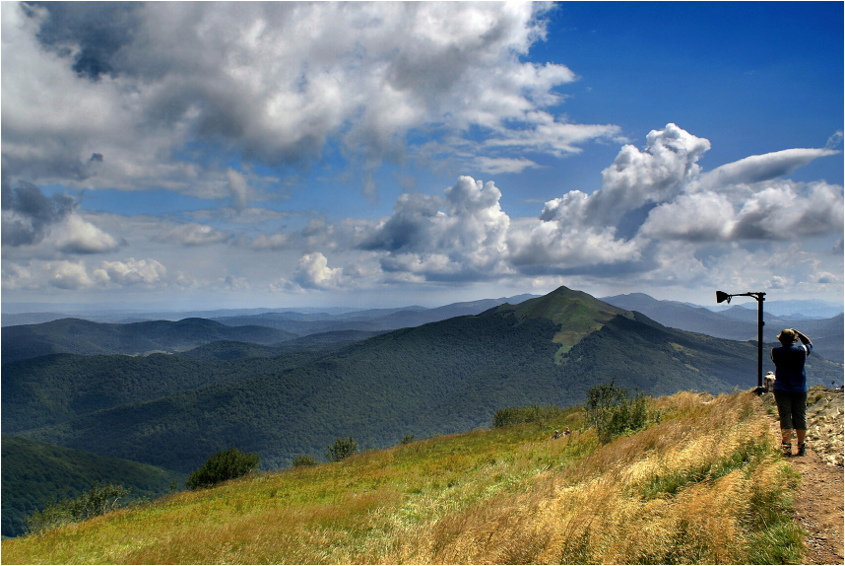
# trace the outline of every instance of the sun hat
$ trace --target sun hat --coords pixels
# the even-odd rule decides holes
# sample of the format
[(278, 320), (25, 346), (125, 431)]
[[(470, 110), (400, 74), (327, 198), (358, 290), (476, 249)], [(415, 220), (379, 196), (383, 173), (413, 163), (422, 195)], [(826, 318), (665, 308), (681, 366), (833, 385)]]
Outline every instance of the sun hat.
[(783, 329), (777, 337), (779, 341), (783, 344), (791, 344), (797, 342), (797, 334), (794, 329), (786, 328), (788, 329)]

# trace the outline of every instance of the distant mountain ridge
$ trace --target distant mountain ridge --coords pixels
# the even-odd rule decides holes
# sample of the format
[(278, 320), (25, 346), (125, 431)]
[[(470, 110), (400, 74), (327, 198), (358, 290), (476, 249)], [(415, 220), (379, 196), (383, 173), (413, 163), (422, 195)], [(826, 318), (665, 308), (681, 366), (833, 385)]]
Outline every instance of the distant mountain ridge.
[(456, 303), (433, 309), (418, 307), (361, 310), (334, 314), (322, 312), (274, 312), (231, 317), (221, 317), (214, 320), (194, 317), (177, 321), (159, 320), (120, 324), (97, 322), (74, 318), (67, 318), (36, 324), (5, 326), (2, 331), (2, 359), (4, 363), (59, 353), (91, 355), (104, 354), (142, 355), (157, 352), (172, 353), (185, 351), (219, 341), (239, 342), (270, 346), (291, 342), (290, 347), (280, 349), (279, 354), (304, 343), (303, 337), (320, 334), (322, 343), (349, 341), (350, 333), (357, 332), (359, 337), (367, 337), (381, 332), (433, 322), (459, 316), (477, 314), (492, 307), (509, 301), (518, 303), (534, 295), (523, 295), (515, 297)]
[(153, 321), (124, 324), (99, 323), (70, 318), (40, 324), (5, 327), (2, 332), (2, 359), (4, 363), (58, 353), (69, 353), (89, 355), (108, 354), (122, 354), (137, 355), (160, 351), (169, 353), (191, 349), (217, 340), (234, 340), (267, 345), (279, 343), (296, 338), (296, 335), (282, 330), (253, 325), (233, 327), (205, 319), (191, 318), (178, 321)]
[[(708, 309), (674, 301), (660, 301), (640, 292), (603, 298), (603, 300), (618, 307), (643, 313), (650, 318), (667, 326), (733, 340), (757, 340), (757, 308), (752, 309), (737, 305), (725, 310), (717, 312)], [(822, 319), (811, 319), (781, 318), (767, 311), (768, 304), (764, 300), (764, 341), (773, 342), (781, 329), (795, 327), (810, 336), (813, 341), (816, 355), (840, 363), (844, 361), (843, 345), (845, 338), (842, 313), (830, 318)]]

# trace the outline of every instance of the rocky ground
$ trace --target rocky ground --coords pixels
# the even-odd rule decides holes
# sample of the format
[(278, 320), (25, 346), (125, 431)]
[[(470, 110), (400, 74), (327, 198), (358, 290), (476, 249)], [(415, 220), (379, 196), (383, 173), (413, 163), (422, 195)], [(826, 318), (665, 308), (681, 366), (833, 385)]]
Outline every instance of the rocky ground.
[(814, 387), (808, 396), (807, 416), (808, 420), (807, 452), (804, 457), (793, 457), (790, 461), (802, 477), (800, 488), (795, 496), (794, 507), (795, 518), (807, 533), (805, 553), (803, 559), (803, 564), (845, 564), (845, 550), (843, 546), (843, 502), (845, 495), (843, 488), (843, 402), (843, 391), (839, 389), (828, 389)]
[(808, 425), (807, 442), (826, 464), (843, 467), (843, 391), (836, 389), (825, 390), (814, 387), (808, 395)]

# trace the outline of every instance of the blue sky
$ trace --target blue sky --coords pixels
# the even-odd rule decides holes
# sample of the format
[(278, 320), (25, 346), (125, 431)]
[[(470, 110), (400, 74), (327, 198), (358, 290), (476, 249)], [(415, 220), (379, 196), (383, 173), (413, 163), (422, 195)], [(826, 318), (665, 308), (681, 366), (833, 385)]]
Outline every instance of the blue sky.
[(767, 291), (769, 299), (843, 300), (843, 3), (834, 2), (343, 3), (2, 3), (2, 302), (7, 312), (22, 302), (184, 310), (194, 308), (434, 305), (474, 299), (547, 292), (563, 284), (599, 296), (643, 291), (657, 298), (711, 304), (714, 291)]

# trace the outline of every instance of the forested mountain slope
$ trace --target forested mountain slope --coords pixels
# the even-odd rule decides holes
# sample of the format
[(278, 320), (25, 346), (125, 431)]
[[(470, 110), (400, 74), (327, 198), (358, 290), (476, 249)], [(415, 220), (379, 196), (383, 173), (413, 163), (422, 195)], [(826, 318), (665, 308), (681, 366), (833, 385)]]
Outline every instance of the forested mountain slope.
[(75, 496), (97, 485), (119, 484), (129, 489), (131, 498), (146, 497), (153, 498), (169, 492), (172, 484), (184, 481), (184, 476), (147, 465), (56, 446), (29, 439), (2, 434), (2, 536), (17, 536), (25, 532), (25, 519), (35, 511), (43, 508), (51, 499), (60, 500)]
[[(90, 356), (59, 354), (2, 364), (2, 426), (4, 433), (15, 433), (22, 430), (63, 423), (79, 416), (128, 404), (141, 403), (196, 389), (234, 381), (300, 366), (323, 356), (321, 350), (301, 350), (290, 354), (229, 360), (197, 359), (175, 355), (156, 354), (142, 357), (119, 355), (102, 355)], [(221, 345), (223, 352), (241, 351), (249, 345), (240, 342), (238, 348), (228, 343), (215, 343)], [(199, 358), (213, 358), (213, 353), (207, 353)]]

